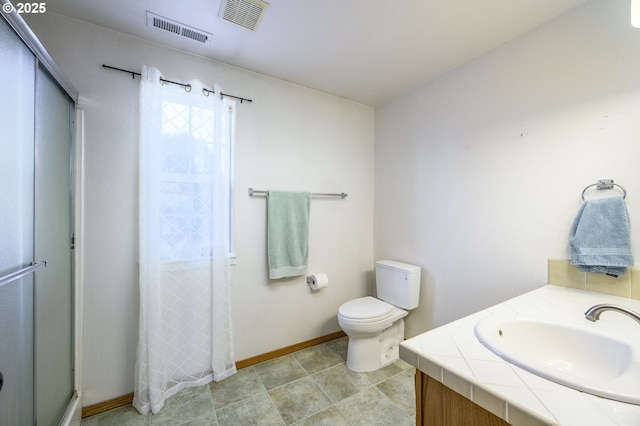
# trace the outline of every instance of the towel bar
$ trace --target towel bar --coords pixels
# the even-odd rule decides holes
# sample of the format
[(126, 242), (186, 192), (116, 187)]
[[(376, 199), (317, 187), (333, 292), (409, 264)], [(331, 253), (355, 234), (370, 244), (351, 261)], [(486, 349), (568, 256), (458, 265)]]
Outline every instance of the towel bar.
[[(343, 199), (345, 198), (349, 195), (343, 192), (341, 193), (311, 193), (312, 196), (339, 197)], [(268, 191), (266, 190), (255, 190), (252, 188), (248, 188), (248, 194), (249, 196), (260, 195), (267, 195)]]
[(627, 198), (626, 197), (626, 192), (625, 188), (618, 184), (614, 183), (614, 179), (604, 179), (596, 181), (597, 183), (589, 185), (585, 187), (582, 193), (582, 201), (585, 201), (584, 195), (587, 190), (588, 189), (596, 185), (598, 190), (611, 189), (615, 186), (619, 187), (623, 192), (623, 199)]

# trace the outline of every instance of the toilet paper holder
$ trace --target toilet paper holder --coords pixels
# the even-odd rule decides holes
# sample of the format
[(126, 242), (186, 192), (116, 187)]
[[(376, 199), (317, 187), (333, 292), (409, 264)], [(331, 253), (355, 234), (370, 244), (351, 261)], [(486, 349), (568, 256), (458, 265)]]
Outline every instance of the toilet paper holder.
[(317, 274), (313, 274), (307, 275), (306, 280), (307, 284), (309, 285), (312, 290), (317, 291), (327, 287), (328, 285), (328, 279), (325, 273), (319, 273)]

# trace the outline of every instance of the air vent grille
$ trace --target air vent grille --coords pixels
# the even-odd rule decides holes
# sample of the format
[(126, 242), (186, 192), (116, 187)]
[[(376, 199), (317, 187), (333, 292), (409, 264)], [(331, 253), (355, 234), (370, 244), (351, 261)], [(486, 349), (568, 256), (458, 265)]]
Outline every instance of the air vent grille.
[(180, 29), (181, 29), (180, 25), (178, 25), (168, 21), (154, 16), (153, 19), (153, 26), (157, 28), (178, 34), (180, 34)]
[(202, 43), (206, 43), (208, 41), (209, 37), (205, 34), (201, 32), (197, 31), (187, 28), (183, 27), (181, 33), (182, 36), (198, 41)]
[(261, 0), (222, 0), (219, 17), (223, 19), (249, 29), (255, 31), (260, 23), (264, 15), (269, 4)]
[(153, 27), (165, 31), (205, 44), (210, 42), (212, 35), (206, 32), (163, 17), (147, 11), (147, 26)]

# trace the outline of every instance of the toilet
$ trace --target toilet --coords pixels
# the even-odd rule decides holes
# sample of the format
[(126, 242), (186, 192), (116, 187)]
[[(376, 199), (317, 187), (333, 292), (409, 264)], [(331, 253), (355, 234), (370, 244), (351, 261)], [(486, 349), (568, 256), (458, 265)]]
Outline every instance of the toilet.
[(340, 306), (338, 313), (338, 323), (348, 337), (347, 366), (350, 370), (358, 372), (368, 372), (377, 370), (399, 359), (399, 345), (404, 339), (404, 319), (408, 311), (418, 307), (420, 287), (420, 267), (392, 260), (381, 260), (376, 262), (376, 284), (377, 298), (369, 296), (357, 298), (346, 302)]

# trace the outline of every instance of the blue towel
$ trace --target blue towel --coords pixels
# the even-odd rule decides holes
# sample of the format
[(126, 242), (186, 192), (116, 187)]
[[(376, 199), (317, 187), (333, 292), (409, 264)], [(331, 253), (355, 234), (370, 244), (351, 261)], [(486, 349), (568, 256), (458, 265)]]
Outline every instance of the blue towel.
[(570, 241), (571, 251), (571, 263), (578, 266), (579, 271), (606, 274), (615, 277), (625, 275), (627, 267), (633, 266), (634, 262), (631, 250), (629, 217), (623, 198), (619, 196), (586, 201), (581, 207), (574, 221), (571, 231)]
[(267, 227), (269, 278), (274, 279), (301, 275), (307, 273), (308, 251), (309, 218), (311, 194), (307, 192), (291, 192), (269, 191), (267, 197), (268, 218)]

